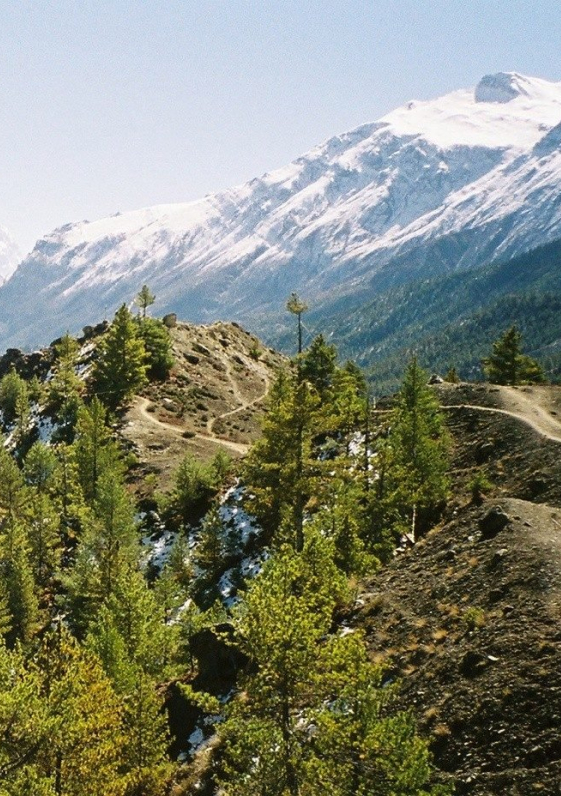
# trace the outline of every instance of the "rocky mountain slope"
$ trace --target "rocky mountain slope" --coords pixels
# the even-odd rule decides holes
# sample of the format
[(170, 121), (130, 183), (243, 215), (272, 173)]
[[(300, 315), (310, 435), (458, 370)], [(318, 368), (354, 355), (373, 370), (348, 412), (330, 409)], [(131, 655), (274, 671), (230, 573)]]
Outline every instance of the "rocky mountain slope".
[(205, 326), (180, 323), (170, 330), (175, 363), (168, 380), (162, 383), (152, 382), (132, 404), (122, 421), (122, 435), (133, 445), (140, 462), (140, 474), (153, 473), (156, 477), (158, 488), (166, 492), (170, 484), (170, 477), (188, 451), (199, 461), (209, 460), (220, 448), (233, 458), (243, 456), (259, 435), (263, 401), (275, 376), (275, 371), (285, 362), (281, 354), (263, 346), (258, 339), (234, 323), (218, 322)]
[[(539, 360), (551, 380), (558, 380), (561, 375), (561, 241), (557, 240), (518, 257), (479, 268), (453, 272), (444, 276), (423, 279), (381, 291), (370, 301), (324, 315), (313, 307), (305, 317), (309, 326), (328, 330), (344, 356), (354, 359), (370, 373), (378, 391), (392, 391), (399, 383), (404, 362), (415, 352), (421, 364), (432, 372), (444, 373), (453, 365), (464, 379), (482, 379), (481, 360), (489, 354), (490, 341), (496, 339), (512, 324), (516, 324), (523, 334), (523, 348)], [(288, 329), (285, 340), (290, 341)]]
[(273, 339), (276, 333), (269, 314), (282, 308), (287, 294), (296, 289), (327, 310), (335, 302), (368, 298), (385, 286), (481, 264), (498, 257), (508, 258), (560, 236), (561, 212), (558, 200), (561, 177), (561, 85), (512, 73), (484, 76), (475, 90), (462, 90), (429, 102), (411, 102), (378, 121), (333, 138), (285, 167), (240, 186), (189, 204), (154, 207), (97, 221), (69, 224), (42, 238), (0, 293), (0, 338), (3, 345), (35, 346), (46, 333), (54, 335), (97, 317), (132, 297), (143, 283), (149, 283), (158, 297), (158, 312), (173, 310), (197, 322), (226, 316), (240, 320)]
[[(443, 780), (455, 782), (457, 794), (560, 794), (561, 750), (558, 734), (561, 705), (561, 655), (559, 626), (561, 554), (561, 474), (559, 455), (561, 440), (561, 387), (497, 388), (484, 385), (447, 385), (439, 388), (454, 439), (453, 498), (443, 523), (409, 551), (401, 553), (393, 563), (364, 583), (354, 611), (347, 619), (348, 625), (365, 629), (372, 654), (387, 665), (392, 678), (401, 679), (400, 703), (414, 712), (424, 732), (430, 736), (435, 762)], [(483, 467), (492, 483), (481, 503), (471, 501), (466, 486), (471, 475)]]
[(12, 275), (21, 259), (21, 254), (17, 245), (8, 230), (4, 227), (0, 225), (0, 286)]

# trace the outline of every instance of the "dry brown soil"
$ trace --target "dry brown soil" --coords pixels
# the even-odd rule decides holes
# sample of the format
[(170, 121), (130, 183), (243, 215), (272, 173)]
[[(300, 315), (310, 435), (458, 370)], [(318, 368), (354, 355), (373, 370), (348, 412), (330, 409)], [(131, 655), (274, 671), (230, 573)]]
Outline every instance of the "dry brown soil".
[[(452, 478), (454, 496), (441, 525), (363, 585), (351, 624), (364, 629), (372, 656), (387, 666), (387, 678), (400, 681), (399, 705), (412, 709), (430, 742), (441, 780), (455, 782), (457, 794), (528, 796), (535, 793), (561, 795), (561, 423), (561, 387), (499, 388), (483, 385), (438, 386), (454, 442)], [(483, 466), (494, 484), (482, 505), (472, 505), (466, 485), (471, 475)], [(510, 519), (503, 529), (487, 538), (479, 523), (497, 505)]]
[(243, 456), (259, 434), (264, 399), (277, 370), (285, 362), (281, 355), (263, 346), (258, 339), (235, 324), (218, 322), (206, 326), (181, 323), (171, 330), (175, 363), (169, 380), (163, 383), (153, 383), (133, 403), (123, 420), (122, 433), (133, 445), (145, 472), (156, 473), (159, 489), (168, 489), (172, 475), (181, 460), (188, 451), (201, 461), (208, 461), (221, 448), (235, 458)]

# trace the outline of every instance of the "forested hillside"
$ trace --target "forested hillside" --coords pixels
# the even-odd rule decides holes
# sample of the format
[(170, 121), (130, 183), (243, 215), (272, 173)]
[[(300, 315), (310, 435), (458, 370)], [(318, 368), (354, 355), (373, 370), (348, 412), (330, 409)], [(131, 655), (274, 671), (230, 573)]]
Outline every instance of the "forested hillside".
[[(444, 374), (452, 366), (465, 380), (482, 379), (480, 363), (490, 344), (509, 325), (516, 324), (523, 333), (527, 351), (540, 358), (550, 379), (557, 381), (561, 375), (561, 273), (559, 267), (561, 256), (561, 242), (556, 241), (520, 257), (491, 264), (482, 268), (458, 271), (431, 279), (425, 279), (397, 287), (385, 286), (373, 279), (370, 302), (366, 291), (359, 301), (334, 303), (326, 318), (325, 307), (318, 313), (312, 305), (306, 317), (306, 324), (312, 332), (317, 327), (336, 342), (343, 355), (350, 357), (362, 366), (380, 395), (395, 389), (401, 377), (404, 360), (415, 354), (428, 371)], [(290, 331), (288, 327), (277, 335), (283, 347), (290, 346)]]
[[(165, 492), (158, 488), (122, 435), (127, 408), (150, 382), (153, 402), (175, 371), (169, 330), (159, 321), (145, 316), (146, 305), (136, 318), (123, 306), (112, 321), (77, 341), (66, 335), (52, 349), (29, 358), (13, 352), (4, 358), (0, 394), (4, 437), (0, 494), (0, 768), (3, 794), (153, 794), (198, 792), (255, 793), (257, 788), (280, 794), (370, 792), (404, 794), (445, 792), (433, 784), (428, 746), (416, 733), (411, 716), (392, 707), (394, 690), (385, 686), (385, 672), (370, 661), (360, 633), (342, 633), (335, 616), (352, 603), (355, 579), (383, 565), (403, 535), (423, 534), (438, 517), (445, 500), (448, 439), (437, 406), (415, 361), (410, 364), (396, 408), (378, 422), (361, 373), (353, 364), (338, 365), (336, 351), (319, 336), (301, 356), (279, 370), (269, 394), (263, 434), (242, 465), (233, 469), (225, 439), (213, 457), (200, 462), (187, 450), (192, 434), (185, 434), (186, 452)], [(205, 644), (218, 656), (211, 666)]]

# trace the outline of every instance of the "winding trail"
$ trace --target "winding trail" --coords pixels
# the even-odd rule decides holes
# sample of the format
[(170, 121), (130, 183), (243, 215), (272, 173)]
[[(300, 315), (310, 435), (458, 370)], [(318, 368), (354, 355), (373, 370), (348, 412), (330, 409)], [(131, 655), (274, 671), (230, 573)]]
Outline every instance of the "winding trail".
[[(224, 418), (232, 416), (253, 406), (265, 398), (269, 390), (270, 382), (268, 375), (265, 371), (259, 371), (265, 383), (264, 392), (256, 398), (249, 401), (244, 399), (232, 374), (229, 362), (227, 368), (227, 374), (235, 399), (241, 404), (235, 408), (208, 420), (206, 433), (194, 432), (192, 439), (198, 439), (213, 443), (234, 451), (239, 454), (244, 455), (248, 452), (250, 445), (225, 439), (215, 434), (213, 430), (215, 423)], [(172, 432), (179, 437), (183, 437), (184, 429), (158, 419), (154, 414), (147, 410), (151, 402), (149, 398), (141, 397), (138, 403), (138, 408), (141, 415), (151, 423)]]
[[(177, 437), (182, 437), (185, 430), (173, 425), (160, 420), (147, 410), (151, 402), (148, 398), (141, 397), (138, 406), (140, 412), (145, 419), (158, 426), (173, 432)], [(244, 455), (248, 452), (250, 446), (243, 443), (236, 443), (232, 441), (226, 440), (213, 434), (204, 434), (197, 432), (190, 438), (205, 440), (225, 447)]]
[(502, 387), (500, 391), (503, 401), (510, 409), (469, 404), (441, 405), (442, 409), (447, 410), (459, 408), (502, 414), (519, 420), (530, 427), (544, 438), (557, 443), (561, 443), (561, 422), (556, 419), (545, 409), (537, 404), (535, 399), (529, 398), (519, 391), (510, 387)]
[(226, 374), (232, 388), (233, 394), (235, 398), (238, 402), (239, 406), (207, 421), (207, 432), (211, 437), (215, 437), (214, 430), (215, 423), (227, 417), (230, 417), (250, 408), (263, 400), (266, 396), (269, 390), (270, 382), (268, 375), (264, 370), (260, 371), (260, 375), (263, 379), (265, 383), (264, 392), (249, 402), (242, 396), (236, 381), (233, 376), (230, 362), (226, 362)]

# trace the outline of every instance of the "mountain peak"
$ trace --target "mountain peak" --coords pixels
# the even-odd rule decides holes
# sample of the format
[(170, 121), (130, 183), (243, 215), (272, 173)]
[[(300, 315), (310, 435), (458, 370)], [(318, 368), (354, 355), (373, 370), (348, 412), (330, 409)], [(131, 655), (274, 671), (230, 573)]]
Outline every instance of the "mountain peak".
[(498, 73), (485, 75), (479, 82), (475, 89), (474, 95), (476, 102), (489, 103), (507, 103), (519, 96), (529, 96), (528, 88), (531, 86), (531, 80), (514, 72), (500, 72)]

